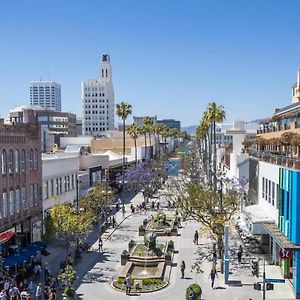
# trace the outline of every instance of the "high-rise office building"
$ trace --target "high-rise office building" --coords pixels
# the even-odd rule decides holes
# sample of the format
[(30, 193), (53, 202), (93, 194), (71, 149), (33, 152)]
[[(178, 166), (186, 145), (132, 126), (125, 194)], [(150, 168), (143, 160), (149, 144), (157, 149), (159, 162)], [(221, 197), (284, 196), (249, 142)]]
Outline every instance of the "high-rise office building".
[(95, 136), (104, 132), (105, 131), (114, 129), (114, 93), (112, 81), (112, 70), (110, 62), (110, 58), (108, 54), (102, 54), (102, 61), (100, 67), (100, 75), (98, 79), (94, 79), (88, 80), (82, 82), (82, 129), (83, 135), (91, 135)]
[(30, 84), (30, 105), (37, 105), (46, 108), (52, 108), (56, 110), (54, 111), (61, 111), (61, 85), (53, 81), (31, 81)]

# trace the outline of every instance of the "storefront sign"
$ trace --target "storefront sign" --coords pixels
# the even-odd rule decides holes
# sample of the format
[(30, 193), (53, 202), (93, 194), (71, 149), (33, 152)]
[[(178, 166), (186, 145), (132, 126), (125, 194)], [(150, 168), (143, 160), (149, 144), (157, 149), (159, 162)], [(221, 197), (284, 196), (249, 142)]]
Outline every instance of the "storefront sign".
[(282, 249), (279, 251), (279, 254), (280, 258), (284, 259), (288, 259), (291, 258), (291, 253), (290, 251), (286, 251)]
[(2, 243), (9, 239), (15, 235), (15, 228), (12, 228), (8, 230), (1, 233), (0, 234), (0, 243)]

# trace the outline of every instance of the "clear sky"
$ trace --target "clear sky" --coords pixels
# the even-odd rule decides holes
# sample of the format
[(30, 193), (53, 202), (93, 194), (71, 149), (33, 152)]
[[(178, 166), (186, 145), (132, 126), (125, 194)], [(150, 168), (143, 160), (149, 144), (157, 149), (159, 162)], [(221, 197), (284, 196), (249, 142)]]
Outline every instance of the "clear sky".
[(181, 120), (182, 125), (197, 125), (203, 112), (209, 101), (214, 100), (225, 107), (228, 121), (235, 120), (250, 120), (270, 116), (276, 107), (282, 107), (291, 104), (291, 86), (296, 79), (296, 72), (300, 64), (300, 37), (299, 1), (245, 0), (180, 0), (53, 0), (49, 1), (33, 0), (0, 0), (0, 114), (6, 117), (10, 108), (19, 105), (29, 103), (29, 81), (49, 78), (62, 84), (62, 110), (81, 114), (81, 81), (97, 77), (101, 54), (107, 52), (111, 57), (116, 103), (125, 100), (133, 105), (133, 116), (156, 115), (160, 118), (173, 118)]

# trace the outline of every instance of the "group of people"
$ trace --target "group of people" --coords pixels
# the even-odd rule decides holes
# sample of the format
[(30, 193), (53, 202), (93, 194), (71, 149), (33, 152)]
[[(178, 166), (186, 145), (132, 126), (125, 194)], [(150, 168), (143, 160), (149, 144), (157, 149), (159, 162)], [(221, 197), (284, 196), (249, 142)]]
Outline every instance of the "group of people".
[[(34, 279), (29, 281), (25, 277), (23, 280), (19, 281), (16, 280), (16, 276), (12, 276), (12, 275), (9, 269), (6, 269), (3, 275), (3, 283), (2, 288), (0, 294), (0, 300), (26, 300), (31, 299), (40, 300), (44, 299), (53, 300), (57, 300), (56, 293), (56, 289), (57, 281), (54, 277), (50, 275), (49, 268), (47, 262), (45, 265), (45, 288), (43, 289), (42, 283), (39, 282), (42, 270), (42, 266), (38, 263), (34, 265), (33, 271)], [(35, 281), (38, 282), (36, 285)]]

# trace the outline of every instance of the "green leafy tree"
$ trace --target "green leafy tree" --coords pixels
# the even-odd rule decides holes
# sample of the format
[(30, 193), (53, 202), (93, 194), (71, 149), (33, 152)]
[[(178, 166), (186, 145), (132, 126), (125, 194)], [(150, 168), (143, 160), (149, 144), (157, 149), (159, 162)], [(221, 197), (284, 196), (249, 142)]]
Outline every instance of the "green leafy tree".
[(132, 124), (127, 128), (127, 132), (134, 141), (135, 151), (135, 165), (137, 165), (137, 140), (140, 134), (141, 133), (140, 128), (137, 124), (134, 123)]
[(222, 255), (223, 251), (223, 243), (224, 225), (230, 221), (239, 207), (238, 202), (238, 192), (231, 190), (229, 190), (222, 196), (217, 192), (213, 190), (208, 186), (199, 184), (193, 181), (181, 183), (181, 189), (179, 192), (180, 196), (177, 202), (177, 206), (183, 216), (194, 219), (210, 230), (217, 243), (219, 251), (219, 255)]
[(151, 140), (151, 135), (153, 131), (154, 122), (154, 118), (149, 116), (146, 116), (144, 119), (144, 120), (143, 124), (145, 125), (147, 133), (148, 133), (149, 137), (149, 141), (150, 149), (152, 145)]
[(57, 237), (65, 242), (67, 252), (70, 245), (75, 244), (77, 238), (80, 240), (84, 240), (86, 236), (92, 229), (92, 224), (95, 219), (95, 217), (91, 210), (85, 210), (77, 212), (74, 208), (69, 205), (64, 204), (60, 205), (56, 205), (51, 208), (50, 213), (53, 222), (53, 226)]

